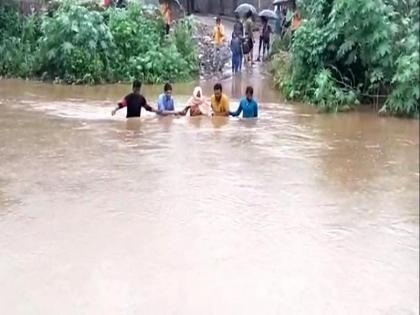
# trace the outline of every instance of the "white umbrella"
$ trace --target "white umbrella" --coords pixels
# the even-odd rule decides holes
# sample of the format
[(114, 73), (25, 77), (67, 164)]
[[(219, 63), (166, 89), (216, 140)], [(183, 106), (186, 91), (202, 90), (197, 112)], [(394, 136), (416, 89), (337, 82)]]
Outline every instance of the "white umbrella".
[(273, 3), (273, 5), (278, 5), (285, 4), (291, 1), (289, 0), (274, 0)]
[(253, 5), (246, 3), (240, 5), (236, 8), (235, 13), (236, 13), (243, 16), (247, 14), (250, 10), (255, 16), (257, 14), (257, 10), (256, 9)]
[(270, 10), (266, 9), (268, 10), (262, 10), (259, 14), (260, 17), (264, 17), (268, 19), (272, 19), (276, 20), (280, 18), (278, 16), (274, 11)]

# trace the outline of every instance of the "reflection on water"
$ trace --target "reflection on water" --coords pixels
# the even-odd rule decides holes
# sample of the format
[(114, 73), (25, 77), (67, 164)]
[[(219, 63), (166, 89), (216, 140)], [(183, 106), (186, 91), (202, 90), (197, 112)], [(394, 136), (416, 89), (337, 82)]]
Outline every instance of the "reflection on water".
[[(248, 121), (230, 118), (157, 117), (147, 112), (141, 119), (124, 120), (124, 112), (111, 119), (110, 111), (118, 99), (129, 91), (128, 86), (68, 87), (17, 81), (0, 81), (0, 157), (0, 281), (0, 314), (309, 314), (418, 314), (419, 160), (419, 122), (377, 117), (374, 113), (363, 112), (340, 115), (317, 115), (312, 108), (286, 105), (275, 90), (268, 88), (268, 82), (240, 77), (224, 82), (225, 92), (233, 98), (233, 109), (247, 84), (252, 83), (261, 107), (261, 119)], [(175, 85), (177, 107), (182, 108), (195, 84)], [(144, 92), (150, 103), (154, 103), (162, 87), (145, 87)], [(213, 86), (203, 83), (204, 92), (209, 95)]]

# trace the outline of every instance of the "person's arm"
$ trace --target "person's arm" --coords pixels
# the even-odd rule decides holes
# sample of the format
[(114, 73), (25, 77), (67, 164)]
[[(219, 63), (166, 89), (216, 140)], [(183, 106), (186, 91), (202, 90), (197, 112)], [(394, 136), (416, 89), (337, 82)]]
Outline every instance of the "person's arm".
[(234, 117), (237, 117), (241, 114), (242, 110), (242, 100), (239, 104), (238, 109), (234, 112), (229, 112), (230, 115)]
[(254, 107), (254, 118), (257, 118), (258, 116), (258, 104), (255, 100)]
[(119, 110), (127, 106), (127, 102), (125, 98), (119, 102), (118, 103), (116, 108), (111, 112), (112, 116), (114, 116), (117, 112)]
[(221, 37), (223, 43), (225, 41), (225, 37), (224, 26), (222, 25), (221, 24), (219, 30)]
[(183, 110), (178, 112), (177, 114), (181, 116), (186, 116), (188, 112), (191, 108), (191, 106), (186, 106)]
[(155, 113), (160, 114), (162, 111), (158, 109), (156, 109), (152, 107), (148, 104), (146, 102), (141, 106), (147, 111)]

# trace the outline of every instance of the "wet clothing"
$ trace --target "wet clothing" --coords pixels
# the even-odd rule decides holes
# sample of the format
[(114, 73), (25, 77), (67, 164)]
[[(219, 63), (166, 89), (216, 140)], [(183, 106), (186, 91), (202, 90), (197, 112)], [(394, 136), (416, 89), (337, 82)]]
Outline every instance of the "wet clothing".
[(269, 52), (270, 42), (270, 36), (272, 32), (272, 30), (271, 26), (267, 23), (263, 25), (260, 32), (259, 49), (259, 56), (261, 52), (261, 48), (263, 48), (263, 58), (265, 55), (266, 50), (268, 55)]
[(213, 31), (213, 36), (214, 42), (217, 47), (219, 47), (223, 44), (225, 35), (224, 26), (221, 24), (217, 25), (215, 25)]
[(174, 111), (174, 101), (172, 97), (169, 97), (164, 93), (160, 95), (158, 99), (158, 110), (161, 111)]
[(146, 99), (140, 94), (132, 93), (130, 93), (121, 101), (118, 103), (118, 107), (121, 108), (127, 107), (127, 113), (126, 117), (129, 118), (136, 117), (140, 117), (141, 115), (141, 109), (142, 107), (146, 109), (148, 111), (152, 111), (152, 107), (150, 107), (147, 103)]
[(253, 22), (251, 18), (248, 18), (245, 23), (245, 36), (253, 40), (254, 39), (253, 32)]
[(171, 12), (170, 7), (168, 3), (163, 3), (161, 6), (161, 12), (163, 16), (165, 25), (165, 33), (168, 35), (170, 31), (171, 17)]
[(168, 3), (163, 3), (161, 6), (161, 12), (163, 16), (165, 24), (168, 25), (172, 24), (171, 23), (171, 14), (170, 7)]
[(211, 100), (211, 105), (212, 109), (215, 114), (228, 114), (229, 112), (229, 101), (228, 97), (224, 94), (222, 94), (221, 98), (218, 102), (216, 99), (215, 95), (212, 95)]
[(185, 115), (189, 109), (191, 117), (204, 115), (208, 116), (211, 112), (211, 108), (210, 106), (204, 97), (203, 94), (201, 87), (196, 87), (193, 92), (193, 96), (188, 100), (187, 105), (187, 106), (183, 111)]
[(239, 106), (236, 112), (230, 112), (230, 115), (236, 117), (243, 113), (243, 118), (257, 118), (258, 116), (258, 106), (257, 102), (253, 99), (249, 100), (246, 98), (242, 98), (239, 104)]
[(242, 45), (241, 41), (239, 37), (235, 37), (237, 38), (232, 38), (230, 46), (232, 54), (232, 70), (234, 73), (239, 71), (240, 69), (240, 64), (242, 60)]
[(237, 37), (242, 38), (244, 37), (244, 27), (242, 22), (240, 21), (236, 21), (233, 28), (233, 32)]

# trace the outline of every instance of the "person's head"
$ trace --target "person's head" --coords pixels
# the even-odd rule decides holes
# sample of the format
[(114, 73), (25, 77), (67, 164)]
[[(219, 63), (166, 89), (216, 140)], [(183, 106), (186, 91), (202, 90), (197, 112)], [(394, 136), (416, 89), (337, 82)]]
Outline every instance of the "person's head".
[(251, 10), (249, 10), (246, 15), (247, 18), (252, 18), (253, 14)]
[(232, 39), (236, 39), (237, 38), (237, 34), (234, 32), (232, 32)]
[(133, 92), (137, 94), (140, 93), (141, 87), (142, 87), (142, 83), (138, 80), (136, 80), (133, 82), (132, 89), (133, 87)]
[(166, 83), (164, 86), (164, 94), (169, 98), (171, 97), (172, 93), (172, 87), (170, 83)]
[(214, 85), (214, 95), (217, 101), (221, 101), (220, 100), (222, 96), (222, 90), (223, 92), (222, 85), (219, 83), (218, 83)]
[(240, 21), (240, 17), (239, 13), (235, 13), (235, 17), (236, 21)]
[(197, 99), (202, 99), (203, 94), (202, 91), (201, 87), (196, 87), (193, 92), (193, 97)]
[(264, 16), (262, 16), (261, 19), (263, 25), (267, 24), (268, 23), (268, 19)]
[(221, 24), (221, 19), (222, 18), (218, 17), (216, 19), (216, 24), (219, 25)]
[(253, 94), (254, 92), (253, 87), (249, 86), (246, 89), (246, 94), (245, 92), (247, 100), (249, 100), (249, 101), (253, 98)]

